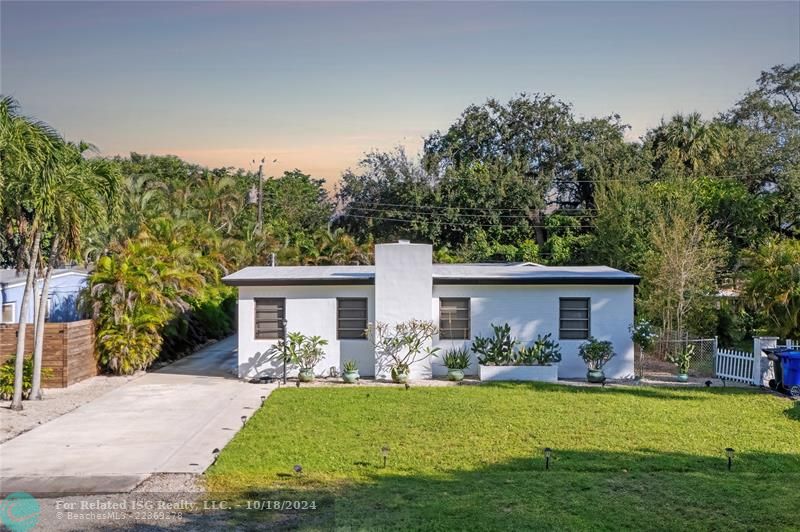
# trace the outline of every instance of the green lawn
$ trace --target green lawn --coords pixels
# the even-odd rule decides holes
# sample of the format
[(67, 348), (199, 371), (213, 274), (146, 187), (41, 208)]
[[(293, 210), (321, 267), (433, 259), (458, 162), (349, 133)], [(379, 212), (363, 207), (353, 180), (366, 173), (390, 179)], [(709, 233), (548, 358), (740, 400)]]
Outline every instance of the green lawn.
[[(238, 498), (300, 499), (320, 501), (315, 512), (234, 512), (235, 518), (286, 527), (360, 529), (416, 528), (435, 529), (684, 529), (797, 529), (800, 504), (800, 403), (744, 389), (584, 388), (549, 385), (501, 384), (437, 388), (353, 387), (278, 389), (225, 449), (207, 476), (209, 491), (232, 493)], [(725, 447), (736, 448), (733, 471), (726, 471)], [(553, 448), (552, 470), (544, 471), (543, 447)], [(388, 466), (384, 469), (379, 449), (390, 446)], [(302, 464), (302, 474), (294, 474), (294, 464)]]

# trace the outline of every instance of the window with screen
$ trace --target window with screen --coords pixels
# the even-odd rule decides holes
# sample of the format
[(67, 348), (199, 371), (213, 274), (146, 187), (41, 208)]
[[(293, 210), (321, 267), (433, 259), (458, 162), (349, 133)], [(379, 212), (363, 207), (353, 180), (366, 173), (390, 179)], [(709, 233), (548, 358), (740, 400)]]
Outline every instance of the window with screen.
[(588, 339), (590, 335), (590, 298), (560, 298), (559, 329), (559, 335), (560, 339), (575, 339), (577, 340)]
[(470, 298), (440, 298), (439, 313), (439, 339), (463, 340), (470, 338)]
[(337, 339), (366, 339), (366, 330), (368, 325), (367, 306), (367, 298), (337, 298)]
[(285, 315), (285, 299), (279, 298), (255, 298), (255, 339), (283, 339), (285, 334), (285, 327), (284, 323)]

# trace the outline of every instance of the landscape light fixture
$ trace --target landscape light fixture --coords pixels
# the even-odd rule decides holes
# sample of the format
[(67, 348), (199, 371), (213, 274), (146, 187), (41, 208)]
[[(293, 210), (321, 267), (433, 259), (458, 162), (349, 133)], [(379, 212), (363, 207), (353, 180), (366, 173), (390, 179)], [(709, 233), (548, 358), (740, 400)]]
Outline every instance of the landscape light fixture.
[(389, 454), (390, 448), (387, 446), (383, 446), (381, 449), (381, 454), (383, 458), (383, 467), (385, 468), (387, 465), (387, 459)]
[(545, 466), (546, 470), (549, 470), (550, 461), (552, 454), (552, 449), (548, 447), (544, 448)]
[(262, 407), (265, 401), (266, 397), (267, 396), (262, 396), (260, 397), (261, 401), (261, 402)]
[(729, 471), (731, 470), (732, 466), (732, 461), (734, 456), (735, 450), (729, 447), (725, 449), (725, 450), (727, 457), (728, 462), (727, 463), (727, 467)]
[(302, 473), (302, 466), (299, 464), (298, 464), (293, 467), (294, 472), (299, 475)]
[(212, 450), (213, 462), (212, 460), (212, 464), (213, 466), (216, 462), (220, 452), (220, 450), (219, 448), (215, 448)]
[(244, 426), (246, 423), (247, 418), (244, 414), (243, 416), (241, 416), (242, 425)]

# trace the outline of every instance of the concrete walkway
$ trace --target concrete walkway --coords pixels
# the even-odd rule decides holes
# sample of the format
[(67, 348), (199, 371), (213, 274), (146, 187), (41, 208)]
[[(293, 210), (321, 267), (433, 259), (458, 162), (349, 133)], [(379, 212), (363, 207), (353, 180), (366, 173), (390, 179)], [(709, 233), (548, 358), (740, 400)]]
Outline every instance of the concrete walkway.
[(241, 416), (249, 417), (260, 406), (260, 397), (268, 395), (276, 385), (251, 384), (240, 381), (232, 374), (236, 359), (236, 337), (219, 342), (162, 369), (135, 380), (71, 412), (0, 445), (0, 494), (23, 491), (39, 496), (50, 495), (128, 492), (153, 473), (201, 473), (213, 462), (213, 449), (222, 449), (242, 425)]

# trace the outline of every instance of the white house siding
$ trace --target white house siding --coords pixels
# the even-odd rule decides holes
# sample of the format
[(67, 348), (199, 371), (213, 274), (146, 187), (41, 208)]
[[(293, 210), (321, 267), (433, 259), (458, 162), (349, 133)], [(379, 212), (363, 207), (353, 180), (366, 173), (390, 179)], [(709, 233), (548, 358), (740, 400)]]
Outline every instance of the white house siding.
[[(336, 340), (337, 297), (368, 297), (368, 321), (375, 321), (374, 286), (240, 286), (239, 290), (238, 311), (238, 326), (239, 344), (238, 359), (239, 377), (252, 378), (259, 375), (282, 376), (282, 363), (270, 358), (270, 349), (279, 341), (275, 340), (256, 340), (254, 329), (254, 297), (286, 298), (287, 332), (300, 332), (306, 335), (318, 335), (327, 340), (326, 357), (314, 370), (317, 375), (326, 374), (331, 366), (340, 369), (344, 361), (352, 358), (358, 362), (360, 374), (366, 376), (374, 376), (374, 351), (369, 340)], [(289, 368), (288, 375), (293, 376), (298, 372)]]
[[(590, 334), (599, 340), (611, 340), (617, 355), (604, 369), (608, 378), (625, 378), (634, 376), (634, 349), (628, 329), (634, 310), (634, 288), (629, 285), (433, 285), (433, 295), (432, 314), (438, 321), (440, 297), (469, 297), (471, 314), (471, 337), (492, 335), (491, 324), (509, 323), (513, 335), (523, 342), (531, 342), (539, 334), (552, 333), (553, 338), (561, 345), (562, 359), (559, 369), (559, 378), (584, 378), (586, 374), (585, 364), (578, 356), (578, 348), (583, 340), (562, 340), (558, 339), (559, 315), (559, 297), (590, 297)], [(443, 351), (454, 347), (471, 346), (471, 341), (437, 340), (433, 343)], [(434, 375), (445, 375), (446, 371), (438, 357), (432, 363)], [(473, 354), (473, 364), (469, 373), (477, 373), (477, 363)]]

